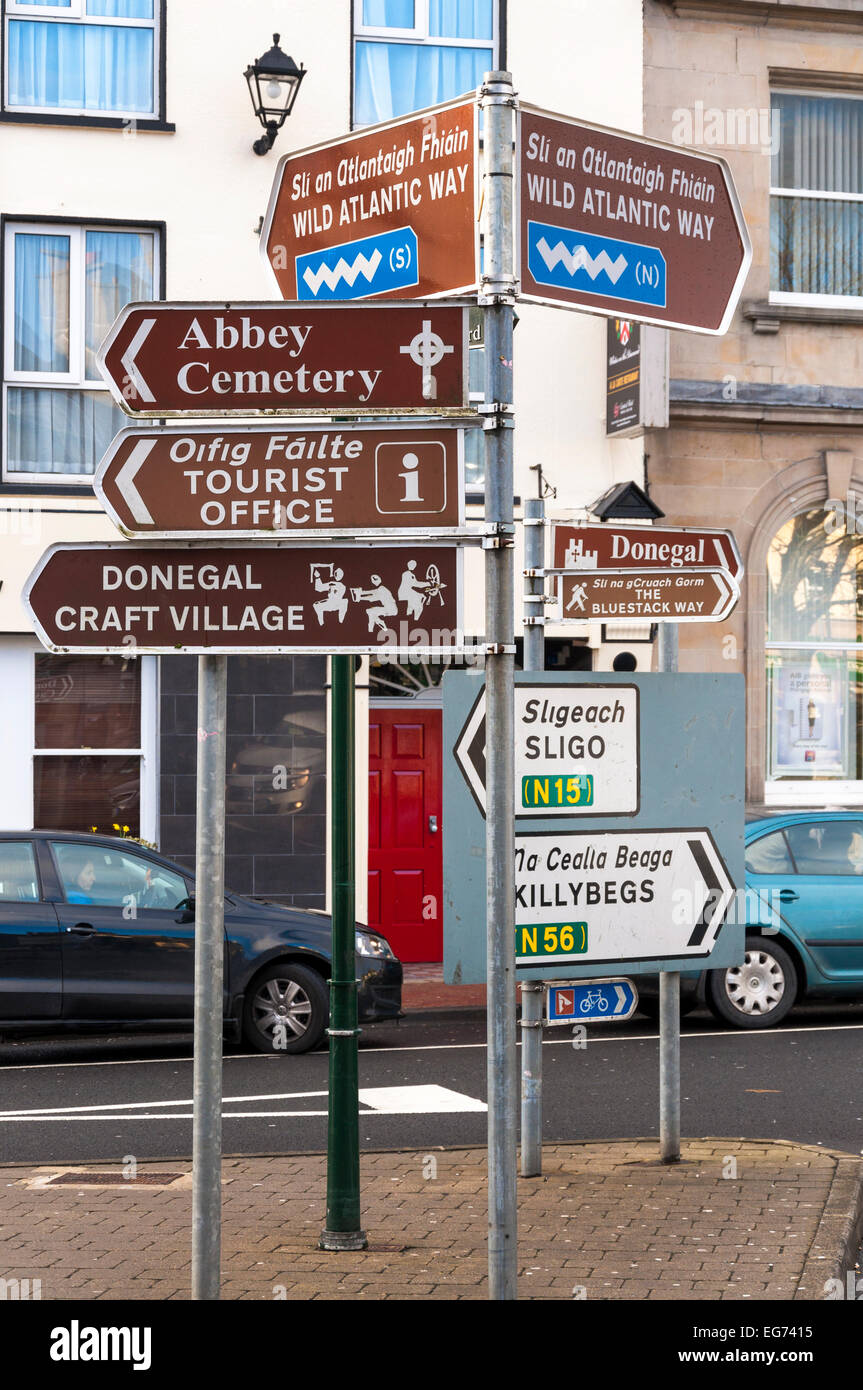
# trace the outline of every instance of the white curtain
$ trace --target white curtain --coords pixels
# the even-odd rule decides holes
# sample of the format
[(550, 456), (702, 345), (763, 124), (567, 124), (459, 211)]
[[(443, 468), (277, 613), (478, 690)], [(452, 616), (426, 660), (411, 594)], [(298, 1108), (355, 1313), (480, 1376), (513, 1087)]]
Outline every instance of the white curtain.
[(9, 54), (9, 105), (40, 108), (154, 114), (153, 27), (126, 27), (34, 20), (10, 20), (8, 26)]
[(779, 121), (779, 143), (772, 155), (771, 181), (774, 188), (803, 189), (826, 193), (824, 199), (774, 195), (771, 201), (771, 288), (785, 292), (863, 297), (863, 202), (831, 199), (830, 192), (863, 194), (863, 100), (776, 93), (771, 99)]
[(460, 48), (428, 44), (394, 43), (361, 41), (356, 43), (355, 74), (355, 122), (363, 125), (385, 120), (450, 99), (475, 89), (492, 66), (492, 48)]

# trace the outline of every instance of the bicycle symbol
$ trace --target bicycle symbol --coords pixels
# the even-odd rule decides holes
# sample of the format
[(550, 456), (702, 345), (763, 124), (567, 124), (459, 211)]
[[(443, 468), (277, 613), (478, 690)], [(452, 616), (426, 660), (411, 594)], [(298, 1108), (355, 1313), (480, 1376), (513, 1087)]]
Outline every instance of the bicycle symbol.
[(589, 991), (580, 1002), (580, 1009), (582, 1013), (589, 1013), (593, 1007), (597, 1008), (600, 1013), (606, 1012), (609, 1006), (600, 989)]

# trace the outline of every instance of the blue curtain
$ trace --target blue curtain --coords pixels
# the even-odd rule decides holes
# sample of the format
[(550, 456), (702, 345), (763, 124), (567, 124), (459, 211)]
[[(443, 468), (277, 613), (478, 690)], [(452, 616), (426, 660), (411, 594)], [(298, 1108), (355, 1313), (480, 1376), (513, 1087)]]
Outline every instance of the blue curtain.
[(154, 111), (153, 52), (153, 28), (102, 26), (32, 20), (10, 20), (8, 27), (9, 43), (9, 105), (42, 108), (132, 112), (151, 115)]
[(378, 27), (387, 27), (411, 29), (414, 27), (414, 0), (364, 0), (362, 22), (366, 25)]
[(130, 19), (153, 19), (153, 0), (87, 0), (86, 11), (88, 16)]
[(69, 240), (67, 236), (16, 233), (14, 240), (14, 370), (29, 372), (69, 372)]
[(131, 302), (152, 299), (154, 291), (154, 239), (152, 234), (93, 230), (86, 233), (85, 263), (85, 376), (87, 380), (100, 379), (96, 358), (96, 352), (123, 306)]
[(486, 71), (492, 68), (492, 49), (463, 49), (426, 44), (371, 42), (356, 43), (355, 120), (358, 124), (369, 124), (385, 120), (456, 97), (477, 87)]
[(129, 421), (106, 392), (91, 392), (67, 389), (10, 386), (7, 390), (7, 473), (24, 472), (55, 474), (91, 474), (114, 436)]
[(450, 38), (493, 39), (493, 0), (429, 0), (429, 32), (431, 36)]

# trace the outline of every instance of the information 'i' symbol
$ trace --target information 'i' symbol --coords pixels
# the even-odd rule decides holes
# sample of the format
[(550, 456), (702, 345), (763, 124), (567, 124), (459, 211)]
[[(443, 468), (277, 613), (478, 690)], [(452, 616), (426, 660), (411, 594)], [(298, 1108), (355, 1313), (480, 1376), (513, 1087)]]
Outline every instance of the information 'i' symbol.
[(437, 399), (437, 385), (431, 369), (441, 361), (444, 355), (453, 353), (454, 349), (453, 345), (445, 345), (443, 339), (431, 329), (431, 320), (423, 320), (421, 332), (415, 335), (409, 344), (400, 346), (400, 353), (409, 355), (412, 361), (422, 368), (423, 374), (422, 394), (424, 399)]
[(403, 456), (402, 463), (404, 471), (400, 472), (398, 476), (404, 482), (404, 489), (401, 501), (405, 503), (422, 503), (423, 499), (419, 492), (419, 479), (417, 470), (419, 465), (419, 459), (416, 453), (408, 452)]

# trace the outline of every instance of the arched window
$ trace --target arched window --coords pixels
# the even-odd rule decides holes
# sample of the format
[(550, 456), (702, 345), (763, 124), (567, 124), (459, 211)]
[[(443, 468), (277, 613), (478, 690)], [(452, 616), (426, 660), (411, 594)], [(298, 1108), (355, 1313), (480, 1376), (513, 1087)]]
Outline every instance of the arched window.
[(846, 532), (844, 511), (824, 508), (799, 514), (785, 523), (772, 541), (767, 558), (767, 797), (772, 800), (834, 801), (849, 798), (863, 801), (863, 535)]

